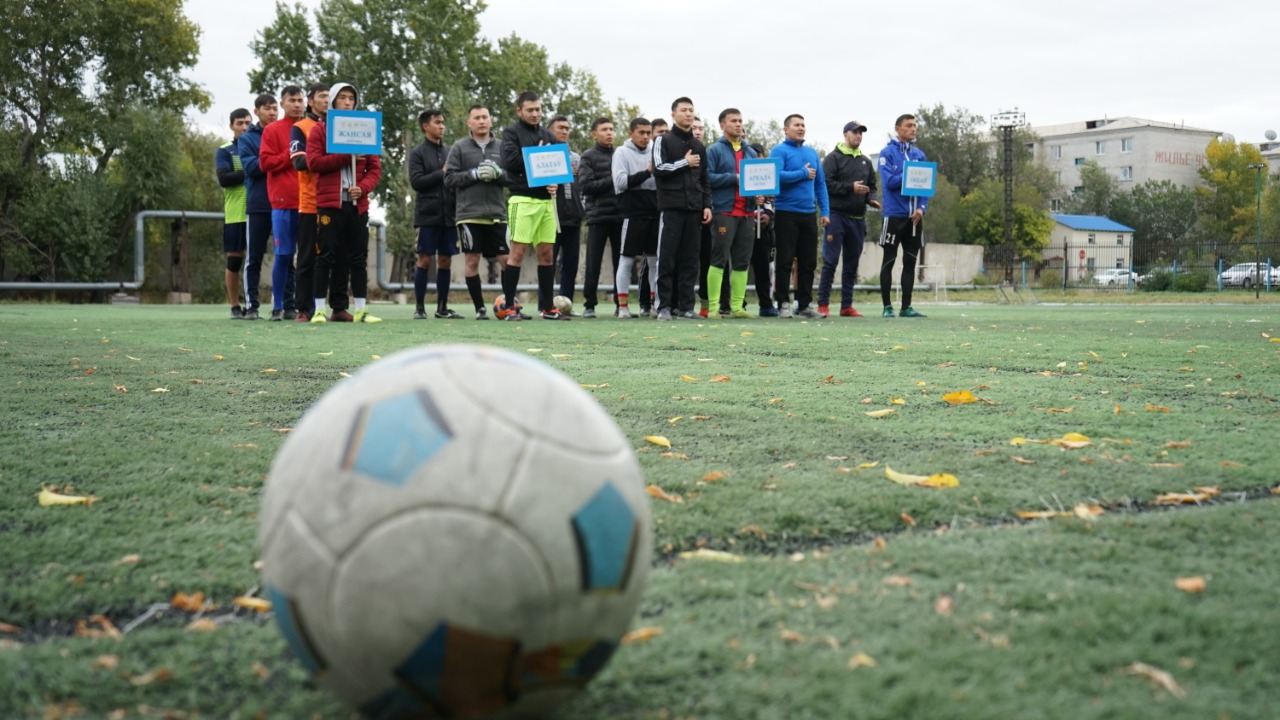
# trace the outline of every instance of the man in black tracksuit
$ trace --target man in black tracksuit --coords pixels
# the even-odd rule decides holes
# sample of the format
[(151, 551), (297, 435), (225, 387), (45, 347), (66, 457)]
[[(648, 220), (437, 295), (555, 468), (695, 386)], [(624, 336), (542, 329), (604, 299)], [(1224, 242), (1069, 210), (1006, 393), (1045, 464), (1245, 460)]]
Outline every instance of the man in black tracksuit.
[(436, 317), (442, 319), (457, 319), (460, 315), (448, 308), (452, 258), (459, 253), (456, 225), (456, 190), (445, 185), (445, 173), (448, 151), (442, 143), (445, 127), (443, 112), (438, 109), (428, 109), (419, 115), (419, 124), (424, 134), (423, 142), (410, 151), (408, 160), (410, 183), (416, 193), (414, 223), (417, 233), (417, 258), (414, 274), (415, 319), (427, 319), (424, 302), (430, 279), (429, 275), (432, 258), (437, 260), (435, 283), (437, 294)]
[(877, 178), (874, 164), (860, 151), (860, 144), (867, 127), (856, 121), (851, 121), (844, 126), (844, 140), (823, 159), (822, 168), (825, 175), (831, 211), (831, 223), (826, 229), (822, 246), (823, 266), (819, 282), (818, 295), (819, 315), (828, 316), (830, 295), (836, 266), (844, 255), (841, 275), (842, 293), (840, 315), (846, 317), (862, 317), (852, 306), (858, 266), (866, 233), (865, 215), (868, 206), (879, 208), (880, 204), (875, 198), (877, 187)]
[(587, 257), (584, 281), (584, 318), (594, 318), (599, 280), (603, 262), (604, 246), (608, 241), (614, 270), (616, 270), (622, 245), (621, 220), (614, 189), (612, 174), (614, 127), (609, 118), (601, 117), (593, 120), (591, 133), (597, 144), (582, 154), (579, 184), (585, 200), (588, 230), (587, 241)]
[[(694, 106), (688, 97), (680, 97), (672, 103), (673, 129), (654, 141), (653, 160), (660, 220), (658, 298), (658, 320), (671, 320), (673, 316), (692, 319), (699, 317), (694, 310), (695, 286), (700, 267), (699, 260), (701, 225), (709, 223), (712, 219), (710, 190), (705, 146), (693, 136)], [(680, 303), (673, 308), (673, 301)]]

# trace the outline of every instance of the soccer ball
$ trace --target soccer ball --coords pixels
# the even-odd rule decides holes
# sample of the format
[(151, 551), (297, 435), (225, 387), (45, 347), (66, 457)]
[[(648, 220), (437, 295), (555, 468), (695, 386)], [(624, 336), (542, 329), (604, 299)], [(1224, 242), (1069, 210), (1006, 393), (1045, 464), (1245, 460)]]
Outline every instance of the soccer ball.
[(553, 297), (553, 305), (557, 311), (563, 315), (570, 315), (573, 308), (572, 300), (565, 296), (560, 295)]
[(456, 345), (405, 350), (366, 367), (331, 389), (303, 416), (277, 454), (265, 489), (258, 540), (265, 584), (280, 629), (292, 651), (319, 683), (371, 718), (526, 718), (543, 716), (588, 683), (607, 662), (635, 615), (651, 560), (652, 528), (642, 473), (628, 441), (607, 412), (572, 379), (527, 356), (491, 347)]
[(518, 299), (513, 298), (511, 304), (506, 303), (504, 294), (500, 294), (495, 299), (493, 305), (494, 317), (502, 321), (511, 315), (517, 314), (521, 311), (522, 306)]

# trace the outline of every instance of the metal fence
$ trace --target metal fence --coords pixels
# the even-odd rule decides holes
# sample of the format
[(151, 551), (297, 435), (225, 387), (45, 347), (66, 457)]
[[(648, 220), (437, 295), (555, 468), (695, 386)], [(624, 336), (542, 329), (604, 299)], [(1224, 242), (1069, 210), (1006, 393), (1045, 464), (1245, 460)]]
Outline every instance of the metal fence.
[(1206, 242), (1164, 246), (1147, 261), (1135, 260), (1132, 248), (1121, 245), (1062, 243), (1045, 249), (1042, 262), (1037, 266), (1015, 261), (1002, 260), (998, 248), (990, 250), (987, 260), (988, 275), (1005, 275), (991, 278), (1019, 286), (1046, 289), (1087, 289), (1116, 292), (1136, 291), (1229, 292), (1246, 290), (1252, 292), (1280, 292), (1280, 242), (1269, 241), (1260, 243), (1220, 243)]

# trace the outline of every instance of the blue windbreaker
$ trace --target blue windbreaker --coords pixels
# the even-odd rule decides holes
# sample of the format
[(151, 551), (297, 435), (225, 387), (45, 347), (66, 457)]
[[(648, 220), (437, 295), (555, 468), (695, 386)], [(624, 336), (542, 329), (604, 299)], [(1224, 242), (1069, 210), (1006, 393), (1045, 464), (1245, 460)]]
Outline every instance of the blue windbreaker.
[[(803, 141), (785, 140), (771, 149), (770, 157), (782, 160), (780, 176), (781, 191), (775, 202), (775, 211), (811, 213), (815, 210), (815, 200), (821, 216), (830, 217), (829, 199), (821, 159), (813, 148), (803, 146)], [(806, 164), (817, 173), (813, 179), (809, 178)]]
[(925, 154), (912, 143), (902, 142), (895, 138), (889, 142), (879, 155), (879, 171), (883, 192), (883, 217), (909, 217), (912, 213), (912, 201), (921, 210), (926, 209), (929, 198), (923, 197), (904, 197), (901, 193), (904, 163), (908, 161), (927, 162)]

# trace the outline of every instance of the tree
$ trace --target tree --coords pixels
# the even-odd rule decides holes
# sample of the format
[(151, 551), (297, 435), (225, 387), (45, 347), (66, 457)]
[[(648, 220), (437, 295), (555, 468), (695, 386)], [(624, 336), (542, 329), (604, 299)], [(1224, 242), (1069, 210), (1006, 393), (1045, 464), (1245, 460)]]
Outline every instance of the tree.
[(1134, 264), (1139, 267), (1165, 263), (1179, 258), (1179, 251), (1182, 245), (1195, 234), (1197, 226), (1196, 196), (1192, 188), (1176, 185), (1170, 180), (1149, 180), (1137, 186), (1131, 192), (1118, 194), (1111, 203), (1110, 218), (1134, 229)]
[(1262, 163), (1261, 151), (1253, 144), (1238, 144), (1234, 141), (1223, 142), (1214, 138), (1206, 149), (1206, 163), (1198, 172), (1205, 184), (1195, 189), (1200, 216), (1207, 238), (1213, 243), (1236, 243), (1253, 239), (1256, 231), (1257, 171), (1247, 165)]
[(1081, 181), (1080, 189), (1071, 195), (1066, 204), (1066, 211), (1070, 214), (1089, 215), (1109, 217), (1111, 205), (1120, 193), (1119, 181), (1093, 160), (1087, 160), (1080, 169)]
[(921, 106), (917, 111), (918, 137), (916, 143), (931, 161), (938, 163), (938, 172), (956, 185), (962, 195), (966, 195), (975, 189), (979, 183), (997, 171), (991, 161), (990, 140), (979, 128), (985, 124), (985, 119), (961, 107), (949, 112), (940, 102), (932, 107)]
[[(1002, 181), (989, 178), (961, 201), (957, 222), (962, 242), (996, 248), (1004, 244), (1004, 191)], [(1013, 235), (1016, 257), (1034, 263), (1040, 263), (1043, 249), (1048, 246), (1054, 223), (1045, 209), (1044, 198), (1030, 185), (1016, 185), (1014, 193), (1013, 218)], [(1015, 258), (997, 258), (997, 262), (1010, 263)]]
[(961, 207), (963, 199), (958, 188), (944, 175), (939, 174), (935, 195), (928, 203), (928, 217), (925, 227), (928, 243), (954, 244), (962, 242), (961, 215)]

